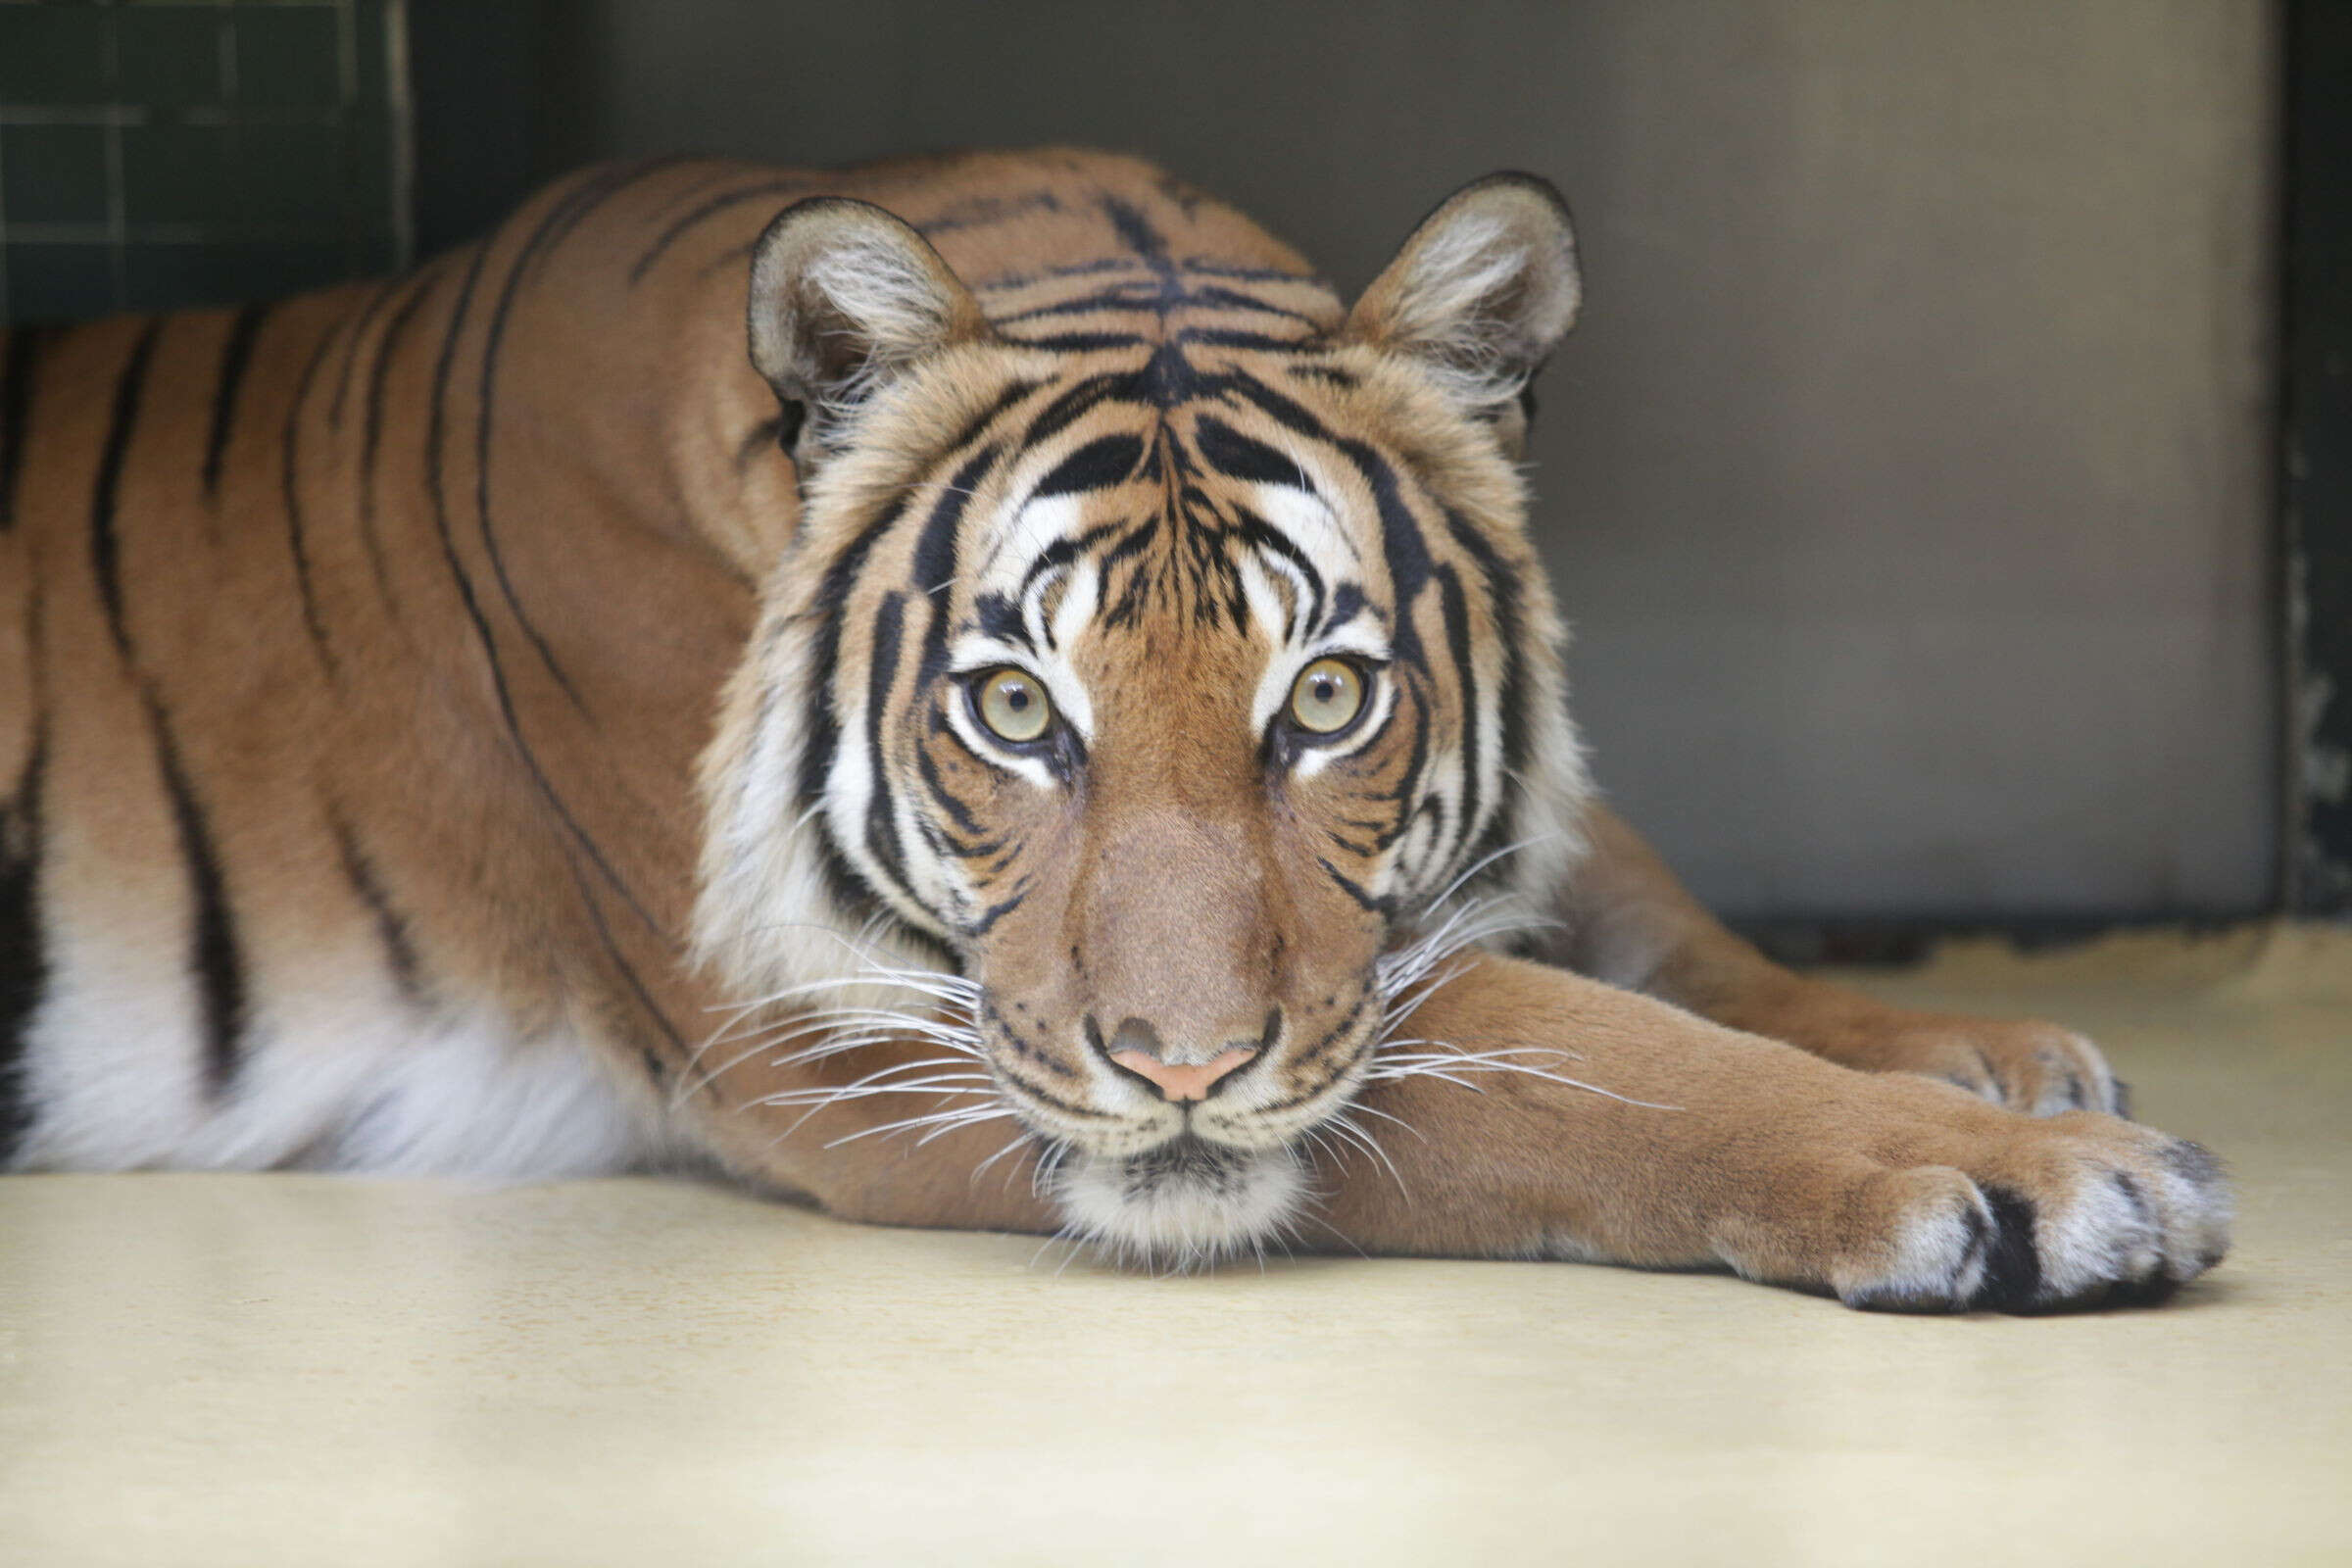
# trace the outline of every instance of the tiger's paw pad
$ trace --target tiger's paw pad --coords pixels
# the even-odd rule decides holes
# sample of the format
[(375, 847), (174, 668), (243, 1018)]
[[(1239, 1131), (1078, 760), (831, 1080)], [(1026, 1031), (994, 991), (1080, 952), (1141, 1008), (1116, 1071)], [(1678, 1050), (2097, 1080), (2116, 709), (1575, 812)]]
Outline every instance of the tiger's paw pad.
[(1941, 1312), (1980, 1309), (2028, 1313), (2144, 1303), (2162, 1299), (2220, 1261), (2229, 1248), (2231, 1204), (2219, 1163), (2202, 1146), (2149, 1134), (2134, 1148), (2071, 1149), (2022, 1169), (1973, 1175), (1952, 1167), (1927, 1166), (1886, 1173), (1902, 1192), (1886, 1246), (1874, 1261), (1835, 1272), (1830, 1283), (1843, 1303), (1862, 1309)]

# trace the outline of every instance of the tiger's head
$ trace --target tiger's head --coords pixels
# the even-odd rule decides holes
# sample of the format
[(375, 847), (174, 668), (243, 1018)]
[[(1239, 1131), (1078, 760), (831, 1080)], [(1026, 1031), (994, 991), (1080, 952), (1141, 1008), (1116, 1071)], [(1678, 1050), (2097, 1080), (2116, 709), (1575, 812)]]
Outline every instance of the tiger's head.
[(1407, 989), (1429, 970), (1427, 933), (1464, 884), (1538, 894), (1565, 877), (1584, 780), (1559, 671), (1559, 622), (1527, 534), (1519, 457), (1529, 380), (1573, 320), (1580, 290), (1565, 208), (1541, 180), (1497, 174), (1440, 205), (1350, 311), (1306, 276), (1181, 264), (1139, 214), (1114, 211), (1138, 285), (1083, 275), (1065, 295), (975, 293), (914, 230), (875, 206), (807, 201), (774, 220), (755, 250), (750, 311), (752, 360), (781, 400), (805, 508), (704, 766), (709, 819), (697, 929), (703, 953), (751, 995), (812, 997), (870, 968), (844, 956), (886, 947), (986, 1068), (996, 1096), (1054, 1152), (1054, 1192), (1077, 1231), (1163, 1261), (1214, 1255), (1275, 1232), (1306, 1194), (1310, 1149), (1380, 1070)]

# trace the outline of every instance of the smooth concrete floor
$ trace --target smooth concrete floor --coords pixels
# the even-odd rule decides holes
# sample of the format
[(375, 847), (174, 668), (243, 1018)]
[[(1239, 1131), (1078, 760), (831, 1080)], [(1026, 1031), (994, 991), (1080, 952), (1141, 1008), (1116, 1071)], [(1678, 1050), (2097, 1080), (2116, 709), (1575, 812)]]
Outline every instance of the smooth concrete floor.
[(2221, 1150), (2242, 1184), (2238, 1250), (2218, 1273), (2161, 1308), (2048, 1319), (1883, 1317), (1724, 1278), (1557, 1265), (1321, 1260), (1173, 1280), (1124, 1276), (1013, 1238), (858, 1229), (709, 1187), (650, 1179), (497, 1190), (292, 1177), (15, 1178), (0, 1182), (0, 1563), (160, 1565), (1313, 1562), (2081, 1563), (2352, 1563), (2352, 934), (2276, 930), (2191, 944), (2140, 938), (2041, 961), (1971, 950), (1880, 989), (1920, 1000), (2056, 1016), (2097, 1032), (2152, 1121)]

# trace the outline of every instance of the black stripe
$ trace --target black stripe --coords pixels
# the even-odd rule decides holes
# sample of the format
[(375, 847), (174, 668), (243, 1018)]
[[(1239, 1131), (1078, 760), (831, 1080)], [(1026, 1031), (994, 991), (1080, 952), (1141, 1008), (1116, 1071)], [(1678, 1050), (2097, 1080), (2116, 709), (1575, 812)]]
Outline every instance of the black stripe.
[(1456, 573), (1447, 565), (1434, 567), (1439, 587), (1442, 616), (1459, 687), (1462, 721), (1463, 785), (1454, 855), (1466, 850), (1481, 816), (1483, 802), (1482, 776), (1484, 744), (1480, 724), (1480, 683), (1476, 670), (1466, 596)]
[(1147, 339), (1137, 333), (1104, 332), (1070, 332), (1030, 338), (1007, 336), (1005, 341), (1024, 347), (1060, 352), (1080, 352), (1143, 346)]
[(40, 858), (43, 843), (41, 788), (48, 759), (44, 721), (13, 799), (0, 813), (0, 1169), (9, 1165), (33, 1120), (24, 1063), (31, 1024), (46, 995), (50, 976), (40, 897)]
[(1092, 314), (1151, 312), (1163, 317), (1175, 311), (1237, 312), (1282, 317), (1301, 323), (1308, 331), (1298, 338), (1272, 338), (1238, 328), (1195, 327), (1188, 331), (1192, 341), (1214, 342), (1227, 333), (1236, 346), (1268, 345), (1292, 351), (1322, 332), (1325, 322), (1311, 315), (1213, 283), (1186, 287), (1179, 273), (1169, 271), (1159, 276), (1114, 282), (1109, 287), (1062, 300), (991, 317), (992, 323), (1000, 328), (1032, 320)]
[(522, 607), (501, 549), (490, 503), (493, 417), (497, 399), (496, 380), (507, 324), (526, 271), (537, 255), (581, 216), (648, 171), (643, 166), (611, 171), (580, 184), (552, 205), (514, 255), (488, 319), (480, 370), (475, 431), (475, 507), (478, 529), (497, 583), (513, 616), (538, 655), (543, 665), (577, 711), (587, 716), (585, 702), (539, 628)]
[(1125, 270), (1137, 270), (1141, 264), (1129, 257), (1111, 257), (1019, 272), (998, 273), (968, 285), (976, 292), (1001, 291), (1025, 287), (1041, 281)]
[(1177, 340), (1187, 344), (1287, 353), (1298, 353), (1313, 346), (1317, 340), (1314, 333), (1287, 339), (1264, 333), (1238, 329), (1200, 327), (1185, 327), (1177, 335)]
[(1313, 486), (1296, 463), (1274, 447), (1244, 434), (1212, 416), (1202, 414), (1196, 419), (1194, 444), (1203, 462), (1217, 471), (1241, 481), (1280, 484), (1314, 494)]
[(347, 822), (331, 808), (326, 817), (336, 842), (341, 868), (357, 899), (370, 914), (385, 954), (388, 966), (403, 997), (413, 1003), (423, 998), (420, 964), (405, 918), (392, 904), (373, 868)]
[(1357, 468), (1373, 492), (1382, 530), (1383, 551), (1391, 579), (1395, 622), (1394, 639), (1397, 657), (1427, 668), (1427, 659), (1412, 612), (1420, 593), (1434, 575), (1434, 564), (1424, 532), (1404, 502), (1394, 470), (1367, 444), (1346, 439), (1336, 444)]
[(989, 226), (1035, 212), (1057, 212), (1062, 209), (1058, 200), (1051, 191), (1039, 191), (1016, 197), (977, 197), (950, 207), (914, 225), (917, 231), (927, 237), (965, 228)]
[(1396, 699), (1400, 710), (1407, 692), (1412, 694), (1415, 719), (1412, 732), (1412, 745), (1396, 788), (1387, 796), (1408, 813), (1399, 824), (1396, 836), (1401, 836), (1405, 823), (1410, 821), (1409, 805), (1418, 793), (1429, 759), (1430, 722), (1428, 710), (1432, 707), (1424, 694), (1427, 677), (1418, 670), (1407, 670)]
[(1301, 322), (1316, 332), (1321, 331), (1324, 323), (1314, 316), (1256, 298), (1244, 292), (1215, 285), (1196, 285), (1186, 293), (1181, 303), (1188, 308), (1232, 310), (1283, 316)]
[(1168, 250), (1165, 239), (1139, 209), (1116, 196), (1104, 194), (1099, 197), (1099, 205), (1111, 223), (1121, 243), (1151, 266), (1158, 267), (1167, 264)]
[(362, 538), (368, 552), (381, 602), (388, 608), (394, 603), (389, 564), (379, 531), (376, 475), (382, 436), (386, 387), (396, 353), (405, 334), (428, 297), (442, 265), (437, 261), (416, 273), (410, 282), (408, 295), (386, 325), (369, 372), (360, 469), (360, 515)]
[(1132, 378), (1121, 373), (1089, 377), (1054, 397), (1033, 419), (1022, 436), (1020, 446), (1034, 450), (1102, 403), (1119, 395)]
[(116, 517), (120, 480), (135, 428), (145, 377), (163, 322), (160, 318), (146, 324), (117, 380), (110, 424), (95, 483), (92, 513), (92, 564), (114, 643), (126, 662), (131, 654), (122, 596)]
[(1130, 313), (1160, 310), (1181, 300), (1171, 301), (1157, 283), (1145, 279), (1116, 285), (1108, 289), (1066, 300), (993, 317), (992, 324), (1001, 328), (1036, 319), (1102, 313)]
[(942, 456), (950, 456), (978, 439), (1004, 415), (1046, 383), (1031, 380), (1017, 379), (1006, 385), (991, 403), (966, 422), (942, 449)]
[(980, 450), (957, 470), (940, 497), (917, 541), (912, 560), (912, 585), (925, 599), (929, 614), (918, 679), (929, 681), (944, 668), (950, 599), (958, 569), (960, 520), (975, 489), (997, 462), (1001, 449), (993, 445)]
[(221, 865), (202, 808), (185, 773), (166, 713), (152, 690), (142, 692), (156, 747), (160, 773), (170, 802), (189, 878), (193, 919), (189, 965), (198, 987), (204, 1027), (203, 1085), (208, 1096), (217, 1100), (232, 1088), (241, 1061), (247, 1005), (246, 968), (235, 932)]
[[(1099, 1121), (1117, 1119), (1118, 1113), (1098, 1109), (1084, 1103), (1060, 1098), (1018, 1073), (1000, 1066), (998, 1070), (1029, 1096), (1069, 1116)], [(1046, 1056), (1033, 1046), (1021, 1052), (1024, 1056), (1038, 1061), (1040, 1065), (1071, 1077), (1077, 1077), (1076, 1073)], [(1014, 1038), (1009, 1029), (1004, 1029), (1006, 1038)]]
[[(982, 834), (983, 826), (968, 805), (955, 793), (941, 772), (927, 746), (918, 746), (914, 749), (918, 768), (931, 795), (947, 811), (967, 841)], [(968, 749), (955, 733), (952, 725), (935, 710), (932, 714), (930, 728), (934, 735), (943, 735), (968, 754)], [(965, 858), (994, 852), (1000, 845), (990, 844), (976, 847), (957, 846), (957, 853)]]
[[(1018, 1028), (984, 997), (981, 1004), (981, 1018), (984, 1026), (996, 1030), (1019, 1056), (1064, 1079), (1077, 1080), (1084, 1076), (1081, 1069), (1065, 1063), (1025, 1037)], [(1020, 1086), (1037, 1094), (1040, 1099), (1080, 1115), (1100, 1119), (1111, 1119), (1112, 1113), (1059, 1101), (1018, 1073), (1008, 1071), (1005, 1075)]]
[(454, 371), (457, 351), (486, 256), (487, 245), (475, 246), (441, 346), (428, 402), (423, 476), (441, 554), (483, 657), (503, 724), (535, 789), (604, 879), (622, 899), (648, 929), (659, 934), (661, 927), (562, 798), (524, 736), (497, 640), (480, 604), (478, 594), (455, 547), (443, 475), (447, 431), (447, 393)]
[(1080, 493), (1118, 484), (1130, 477), (1141, 464), (1145, 452), (1143, 440), (1133, 434), (1105, 436), (1083, 445), (1054, 466), (1030, 493), (1030, 500), (1042, 500), (1065, 494)]
[(693, 154), (666, 154), (641, 160), (583, 182), (583, 189), (593, 188), (594, 194), (571, 207), (550, 233), (541, 258), (563, 244), (578, 226), (613, 197), (653, 175), (685, 163), (701, 161)]
[[(839, 744), (840, 725), (834, 698), (833, 676), (838, 665), (842, 612), (863, 563), (877, 543), (905, 514), (904, 496), (894, 499), (841, 554), (827, 571), (815, 608), (821, 618), (815, 634), (811, 669), (814, 673), (803, 726), (803, 747), (798, 769), (798, 791), (804, 808), (813, 808), (822, 804), (824, 789)], [(833, 889), (837, 896), (844, 890), (837, 884)]]
[[(994, 762), (972, 746), (944, 714), (936, 710), (930, 715), (929, 726), (934, 738), (952, 747), (971, 765), (985, 769), (995, 767)], [(960, 852), (968, 857), (991, 855), (1004, 848), (1007, 841), (1001, 838), (992, 842), (969, 845)], [(973, 831), (981, 831), (975, 821)]]
[[(1022, 623), (1019, 605), (1025, 603), (1041, 578), (1066, 565), (1115, 534), (1123, 538), (1099, 564), (1104, 572), (1133, 547), (1133, 532), (1121, 533), (1130, 526), (1124, 518), (1093, 525), (1077, 533), (1060, 535), (1031, 559), (1014, 595), (983, 594), (973, 604), (973, 618), (989, 634), (1029, 645), (1028, 628)], [(1156, 518), (1147, 517), (1136, 531), (1147, 531), (1156, 527)], [(1054, 646), (1051, 624), (1047, 628), (1048, 646)], [(994, 564), (995, 552), (987, 564)]]
[(1312, 440), (1338, 445), (1340, 439), (1324, 425), (1320, 419), (1303, 406), (1243, 370), (1235, 368), (1226, 371), (1219, 379), (1220, 388), (1238, 395), (1293, 432)]
[(1504, 561), (1490, 539), (1467, 519), (1449, 510), (1445, 514), (1451, 538), (1477, 562), (1485, 581), (1497, 632), (1506, 654), (1498, 696), (1504, 726), (1503, 761), (1506, 770), (1516, 773), (1526, 759), (1533, 719), (1527, 710), (1524, 676), (1525, 651), (1521, 645), (1525, 630), (1522, 607), (1523, 583), (1519, 572)]
[(1017, 909), (1026, 900), (1032, 888), (1024, 884), (1004, 900), (984, 908), (978, 917), (962, 925), (961, 934), (966, 941), (976, 940), (986, 935), (1002, 918)]
[[(1314, 1044), (1297, 1054), (1289, 1065), (1293, 1071), (1318, 1060), (1353, 1029), (1373, 1001), (1374, 992), (1367, 988), (1359, 993), (1348, 1011)], [(1354, 1043), (1345, 1060), (1311, 1087), (1291, 1097), (1260, 1106), (1262, 1110), (1269, 1112), (1285, 1109), (1312, 1099), (1340, 1077), (1365, 1053), (1382, 1043), (1383, 1033), (1374, 1029)]]
[[(1317, 630), (1319, 635), (1326, 635), (1338, 627), (1348, 623), (1369, 607), (1359, 584), (1352, 581), (1343, 581), (1332, 593), (1330, 607)], [(1386, 617), (1375, 616), (1385, 624)]]
[(1287, 562), (1305, 583), (1308, 601), (1293, 614), (1293, 635), (1301, 630), (1318, 632), (1337, 622), (1337, 616), (1325, 614), (1327, 592), (1321, 572), (1293, 539), (1246, 508), (1236, 508), (1233, 528), (1234, 535), (1262, 553), (1277, 556)]
[(634, 1001), (653, 1021), (669, 1047), (672, 1061), (681, 1067), (693, 1057), (678, 1030), (651, 993), (639, 973), (617, 944), (595, 894), (576, 862), (567, 856), (565, 861), (603, 951), (617, 971)]
[(1205, 376), (1188, 361), (1178, 344), (1171, 342), (1162, 343), (1135, 378), (1130, 394), (1163, 411), (1202, 395), (1217, 383), (1214, 378)]
[(302, 416), (318, 373), (336, 334), (330, 329), (321, 332), (289, 403), (281, 434), (281, 503), (285, 514), (289, 549), (306, 629), (330, 677), (339, 676), (339, 668), (330, 648), (312, 580), (303, 509), (300, 496), (300, 432)]
[[(1503, 796), (1497, 808), (1509, 808), (1515, 800), (1508, 783), (1522, 774), (1532, 742), (1534, 721), (1526, 673), (1527, 652), (1521, 645), (1526, 629), (1522, 607), (1523, 579), (1476, 526), (1449, 509), (1445, 513), (1451, 538), (1480, 565), (1503, 657), (1496, 697), (1502, 731), (1501, 745)], [(1514, 809), (1500, 808), (1469, 858), (1476, 858), (1519, 837)]]
[(1187, 219), (1196, 216), (1198, 208), (1204, 202), (1211, 200), (1206, 193), (1169, 174), (1161, 173), (1152, 178), (1153, 187), (1164, 197), (1177, 206)]
[(897, 674), (903, 638), (905, 595), (893, 591), (885, 595), (876, 613), (864, 719), (869, 765), (869, 787), (865, 835), (867, 851), (904, 896), (920, 906), (907, 881), (904, 853), (891, 804), (894, 797), (887, 775), (884, 737), (887, 705)]
[(402, 279), (390, 279), (379, 285), (357, 318), (350, 321), (344, 356), (337, 375), (337, 387), (329, 409), (329, 425), (339, 429), (352, 386), (361, 346), (368, 328), (382, 309), (400, 291)]
[(223, 344), (211, 414), (211, 420), (202, 474), (203, 491), (208, 501), (217, 499), (224, 453), (233, 428), (238, 397), (258, 335), (271, 307), (268, 304), (248, 304), (235, 314)]
[(718, 214), (749, 202), (805, 193), (820, 188), (822, 182), (801, 176), (771, 178), (710, 198), (667, 225), (632, 266), (626, 281), (632, 288), (641, 282), (662, 256), (691, 229)]
[(1182, 259), (1178, 265), (1185, 270), (1241, 281), (1293, 283), (1323, 286), (1321, 279), (1313, 274), (1295, 272), (1283, 270), (1236, 265), (1203, 256), (1191, 256)]
[(13, 528), (16, 521), (16, 493), (26, 448), (25, 433), (32, 405), (36, 368), (48, 334), (44, 328), (19, 327), (7, 331), (0, 353), (0, 532)]
[(1389, 910), (1388, 901), (1374, 897), (1366, 889), (1344, 874), (1326, 858), (1319, 857), (1317, 862), (1330, 879), (1364, 908), (1386, 914)]

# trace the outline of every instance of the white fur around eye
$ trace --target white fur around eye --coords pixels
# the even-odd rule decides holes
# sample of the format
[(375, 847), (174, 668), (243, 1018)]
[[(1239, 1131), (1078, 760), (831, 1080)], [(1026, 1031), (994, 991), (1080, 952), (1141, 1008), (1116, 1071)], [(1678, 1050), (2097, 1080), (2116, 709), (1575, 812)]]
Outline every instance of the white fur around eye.
[[(998, 666), (1016, 667), (1040, 681), (1046, 689), (1054, 712), (1085, 742), (1094, 737), (1094, 713), (1087, 687), (1067, 661), (1051, 651), (1041, 651), (982, 633), (970, 633), (954, 640), (949, 651), (949, 666), (958, 679)], [(950, 704), (952, 716), (960, 716), (961, 701)]]
[(962, 691), (952, 691), (944, 695), (944, 704), (949, 722), (974, 755), (1006, 771), (1017, 774), (1041, 790), (1057, 790), (1061, 782), (1042, 757), (1014, 747), (994, 734), (973, 712), (973, 705)]
[(1374, 709), (1356, 733), (1360, 737), (1367, 736), (1386, 720), (1387, 704), (1393, 683), (1379, 670), (1390, 659), (1390, 649), (1369, 620), (1359, 620), (1340, 629), (1330, 641), (1294, 652), (1277, 647), (1260, 678), (1252, 703), (1252, 721), (1255, 733), (1261, 735), (1286, 712), (1298, 678), (1308, 666), (1327, 657), (1350, 657), (1367, 668), (1367, 701)]

